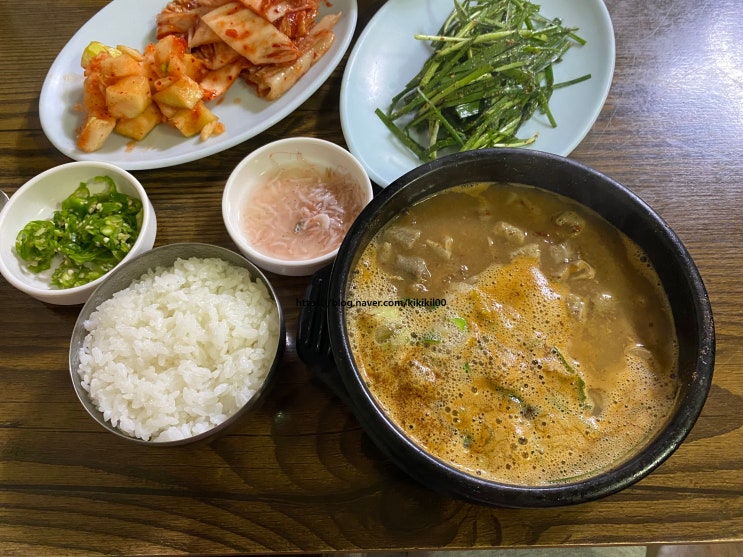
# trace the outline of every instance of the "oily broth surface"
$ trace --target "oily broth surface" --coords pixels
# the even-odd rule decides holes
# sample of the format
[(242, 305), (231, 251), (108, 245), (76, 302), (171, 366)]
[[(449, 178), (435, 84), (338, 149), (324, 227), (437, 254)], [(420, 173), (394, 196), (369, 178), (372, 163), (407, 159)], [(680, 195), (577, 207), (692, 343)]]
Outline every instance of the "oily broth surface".
[(673, 407), (676, 391), (677, 344), (670, 309), (658, 278), (642, 251), (611, 225), (587, 209), (563, 197), (535, 188), (510, 184), (475, 184), (452, 188), (423, 200), (382, 229), (362, 253), (349, 285), (346, 315), (349, 339), (356, 363), (372, 394), (394, 422), (428, 452), (466, 472), (492, 480), (523, 485), (539, 485), (568, 481), (610, 466), (659, 430)]

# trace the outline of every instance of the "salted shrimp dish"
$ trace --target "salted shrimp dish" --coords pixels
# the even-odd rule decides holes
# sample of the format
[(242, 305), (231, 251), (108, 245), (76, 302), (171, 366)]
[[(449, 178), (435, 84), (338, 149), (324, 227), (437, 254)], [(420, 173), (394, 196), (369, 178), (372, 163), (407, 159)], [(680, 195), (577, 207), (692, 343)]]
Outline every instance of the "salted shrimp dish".
[(84, 120), (77, 131), (77, 147), (84, 152), (92, 152), (101, 148), (112, 132), (139, 142), (160, 123), (170, 124), (185, 137), (199, 136), (203, 140), (223, 132), (224, 125), (206, 104), (220, 99), (240, 77), (253, 87), (256, 95), (269, 101), (279, 99), (319, 60), (328, 52), (335, 38), (333, 28), (341, 16), (339, 12), (319, 17), (319, 0), (171, 0), (156, 17), (156, 41), (147, 45), (142, 51), (127, 45), (108, 45), (98, 41), (91, 42), (82, 53), (81, 64), (84, 70), (83, 103)]
[(300, 159), (295, 164), (275, 169), (272, 173), (266, 174), (264, 182), (252, 190), (245, 200), (241, 224), (248, 241), (259, 251), (272, 258), (289, 261), (314, 259), (338, 249), (349, 228), (368, 200), (361, 189), (355, 186), (354, 177), (338, 169), (328, 168)]

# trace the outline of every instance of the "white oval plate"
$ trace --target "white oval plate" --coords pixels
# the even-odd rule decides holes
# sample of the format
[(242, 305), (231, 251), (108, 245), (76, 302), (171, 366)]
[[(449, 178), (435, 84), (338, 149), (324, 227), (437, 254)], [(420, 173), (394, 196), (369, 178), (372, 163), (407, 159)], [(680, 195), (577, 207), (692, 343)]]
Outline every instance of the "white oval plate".
[(137, 142), (112, 134), (102, 149), (92, 153), (85, 153), (76, 148), (76, 130), (83, 118), (77, 107), (81, 106), (83, 76), (80, 60), (83, 50), (93, 39), (111, 45), (120, 44), (140, 49), (155, 41), (156, 15), (167, 5), (167, 0), (113, 0), (79, 29), (56, 58), (46, 77), (41, 90), (39, 111), (42, 127), (48, 139), (60, 151), (74, 160), (96, 160), (109, 162), (128, 170), (160, 168), (197, 160), (230, 148), (260, 133), (292, 113), (322, 85), (341, 61), (353, 37), (357, 15), (357, 0), (333, 0), (331, 5), (321, 1), (320, 14), (343, 12), (334, 29), (336, 37), (331, 48), (294, 87), (277, 100), (269, 102), (257, 97), (253, 89), (242, 80), (235, 83), (222, 99), (209, 103), (209, 107), (225, 125), (225, 132), (201, 142), (200, 138), (184, 138), (176, 129), (160, 124), (143, 141)]
[[(376, 108), (387, 109), (391, 100), (419, 70), (431, 52), (429, 42), (414, 39), (416, 33), (435, 34), (453, 8), (451, 0), (389, 0), (372, 19), (360, 36), (349, 57), (343, 76), (340, 100), (340, 113), (343, 132), (350, 151), (360, 160), (375, 183), (384, 188), (397, 178), (421, 164), (416, 157), (394, 138), (374, 112)], [(529, 148), (566, 156), (580, 143), (595, 122), (607, 97), (613, 76), (615, 59), (615, 45), (612, 21), (602, 0), (546, 0), (541, 3), (541, 13), (550, 18), (560, 17), (566, 27), (579, 27), (577, 34), (587, 41), (586, 45), (570, 48), (563, 61), (554, 66), (555, 81), (569, 80), (590, 73), (592, 79), (555, 91), (549, 105), (557, 123), (556, 129), (551, 127), (544, 116), (538, 114), (520, 128), (518, 137), (529, 137), (538, 131), (539, 137)]]

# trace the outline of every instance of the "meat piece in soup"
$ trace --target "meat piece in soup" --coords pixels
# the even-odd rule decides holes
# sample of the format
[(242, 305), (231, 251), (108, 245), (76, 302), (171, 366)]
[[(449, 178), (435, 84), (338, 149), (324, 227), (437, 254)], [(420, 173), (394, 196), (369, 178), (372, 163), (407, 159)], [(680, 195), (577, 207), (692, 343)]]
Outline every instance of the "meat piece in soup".
[(349, 341), (359, 370), (379, 405), (410, 438), (435, 456), (472, 475), (512, 484), (537, 485), (565, 482), (605, 469), (650, 439), (664, 423), (673, 406), (677, 390), (676, 370), (678, 349), (672, 314), (658, 277), (644, 253), (630, 239), (593, 212), (567, 198), (535, 188), (513, 184), (483, 183), (450, 188), (419, 202), (380, 231), (361, 254), (348, 288), (349, 301), (379, 301), (378, 308), (363, 304), (349, 305), (346, 312)]

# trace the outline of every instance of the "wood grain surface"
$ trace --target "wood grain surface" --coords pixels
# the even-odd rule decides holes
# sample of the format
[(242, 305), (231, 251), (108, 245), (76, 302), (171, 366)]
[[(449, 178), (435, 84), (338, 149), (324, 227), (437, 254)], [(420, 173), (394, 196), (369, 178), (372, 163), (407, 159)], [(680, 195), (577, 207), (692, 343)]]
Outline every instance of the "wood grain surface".
[[(604, 171), (639, 194), (670, 223), (697, 262), (712, 299), (718, 338), (714, 382), (705, 409), (688, 439), (666, 463), (635, 486), (597, 502), (562, 509), (518, 510), (485, 508), (440, 496), (401, 473), (373, 446), (353, 416), (324, 386), (316, 383), (294, 354), (294, 336), (298, 306), (308, 279), (272, 277), (287, 317), (288, 345), (277, 383), (260, 410), (225, 435), (202, 445), (173, 448), (144, 447), (115, 438), (95, 425), (76, 399), (67, 368), (68, 342), (79, 307), (54, 307), (25, 297), (0, 278), (0, 555), (224, 555), (348, 551), (707, 542), (743, 540), (743, 304), (740, 276), (743, 260), (743, 43), (740, 39), (743, 17), (738, 0), (608, 0), (617, 42), (616, 70), (609, 98), (595, 126), (570, 157)], [(38, 103), (42, 82), (57, 53), (84, 22), (106, 4), (101, 0), (3, 2), (0, 13), (0, 187), (9, 194), (40, 171), (70, 160), (55, 150), (40, 128)], [(225, 180), (238, 161), (256, 147), (285, 136), (312, 135), (345, 145), (337, 109), (343, 62), (322, 88), (288, 118), (253, 139), (209, 158), (170, 168), (134, 172), (148, 190), (159, 218), (157, 245), (195, 239), (234, 248), (221, 222), (220, 201)], [(381, 3), (360, 0), (358, 33)]]

